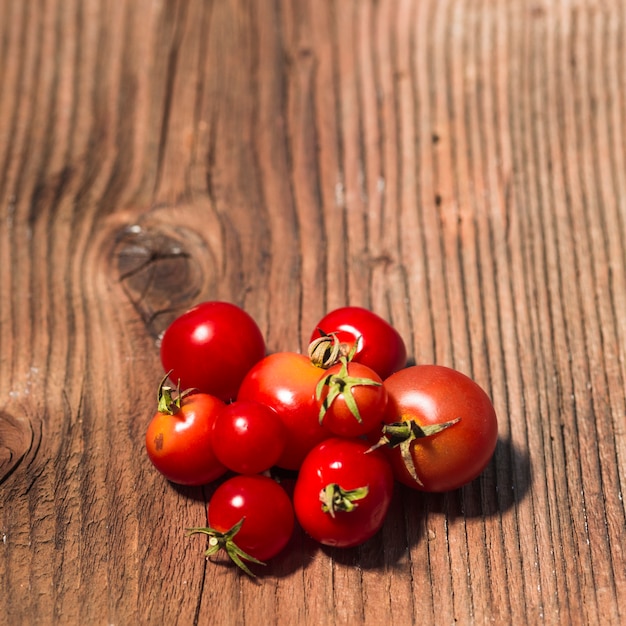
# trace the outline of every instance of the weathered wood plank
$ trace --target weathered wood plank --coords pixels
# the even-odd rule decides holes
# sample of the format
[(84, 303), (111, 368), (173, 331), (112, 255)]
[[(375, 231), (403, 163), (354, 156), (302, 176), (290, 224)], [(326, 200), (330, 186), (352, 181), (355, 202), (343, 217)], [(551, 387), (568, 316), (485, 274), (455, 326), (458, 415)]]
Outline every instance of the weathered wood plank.
[[(0, 578), (4, 581), (0, 624), (209, 624), (484, 623), (617, 624), (626, 619), (626, 511), (624, 507), (626, 381), (626, 15), (620, 3), (583, 0), (551, 2), (443, 0), (118, 1), (57, 0), (23, 3), (0, 0), (0, 321)], [(311, 326), (327, 310), (346, 303), (369, 306), (395, 324), (407, 341), (412, 361), (451, 365), (473, 376), (491, 395), (500, 418), (500, 441), (493, 461), (478, 481), (452, 494), (424, 495), (398, 487), (391, 514), (380, 535), (353, 551), (322, 549), (297, 529), (288, 550), (271, 563), (259, 583), (242, 576), (223, 560), (205, 562), (202, 538), (185, 538), (184, 528), (203, 524), (212, 487), (175, 490), (155, 473), (142, 448), (159, 378), (158, 337), (169, 321), (194, 302), (221, 298), (243, 305), (259, 322), (271, 350), (303, 350)]]

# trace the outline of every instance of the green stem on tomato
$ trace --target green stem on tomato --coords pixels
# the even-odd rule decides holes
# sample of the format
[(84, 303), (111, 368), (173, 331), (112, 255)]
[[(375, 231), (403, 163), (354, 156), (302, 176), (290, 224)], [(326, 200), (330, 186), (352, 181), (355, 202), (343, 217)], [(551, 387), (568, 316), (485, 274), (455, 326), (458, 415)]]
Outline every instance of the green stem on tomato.
[(399, 447), (402, 460), (405, 467), (409, 473), (419, 486), (423, 486), (423, 482), (419, 478), (412, 453), (412, 443), (418, 439), (430, 437), (450, 427), (459, 422), (461, 418), (457, 418), (443, 423), (435, 424), (421, 425), (413, 420), (406, 420), (383, 425), (382, 435), (378, 442), (371, 447), (368, 452), (383, 446), (394, 448)]
[(245, 520), (245, 516), (231, 528), (227, 531), (223, 532), (218, 531), (209, 527), (200, 527), (187, 529), (187, 536), (199, 533), (209, 536), (209, 546), (204, 555), (208, 557), (218, 553), (220, 550), (224, 550), (232, 561), (249, 576), (255, 578), (256, 576), (245, 564), (244, 560), (261, 565), (265, 565), (265, 563), (248, 554), (239, 548), (235, 542), (234, 538), (241, 528)]
[(328, 376), (321, 378), (316, 387), (316, 400), (320, 400), (324, 390), (324, 387), (328, 387), (328, 392), (320, 407), (319, 420), (321, 425), (327, 411), (338, 396), (342, 395), (347, 406), (359, 424), (362, 420), (357, 403), (353, 395), (353, 388), (357, 386), (367, 385), (372, 386), (381, 386), (382, 383), (369, 378), (361, 377), (353, 377), (349, 375), (348, 368), (348, 359), (345, 357), (341, 357), (342, 366), (340, 370), (337, 374), (329, 374)]
[(341, 511), (346, 512), (350, 512), (358, 506), (358, 502), (367, 496), (369, 492), (369, 486), (365, 486), (349, 490), (345, 490), (339, 485), (335, 483), (330, 483), (325, 488), (320, 491), (319, 498), (322, 505), (322, 511), (329, 514), (334, 518), (336, 512)]
[(158, 400), (157, 410), (162, 413), (170, 415), (175, 415), (180, 409), (182, 399), (186, 396), (197, 391), (192, 387), (181, 392), (180, 387), (180, 379), (178, 380), (176, 388), (176, 397), (171, 393), (175, 390), (165, 384), (167, 381), (173, 370), (170, 370), (163, 378), (159, 384), (157, 402)]

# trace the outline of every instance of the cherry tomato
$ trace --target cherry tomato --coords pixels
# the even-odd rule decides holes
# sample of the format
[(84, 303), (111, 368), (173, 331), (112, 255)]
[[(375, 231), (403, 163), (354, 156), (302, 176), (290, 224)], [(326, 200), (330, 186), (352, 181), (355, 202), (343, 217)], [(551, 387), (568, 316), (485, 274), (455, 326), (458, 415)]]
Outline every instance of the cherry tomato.
[(236, 305), (230, 303), (213, 301), (199, 304), (174, 320), (166, 330), (161, 340), (160, 355), (164, 371), (171, 371), (171, 381), (179, 381), (184, 388), (195, 388), (202, 392), (214, 395), (225, 401), (235, 399), (240, 384), (249, 369), (265, 356), (265, 344), (261, 331), (252, 317)]
[(217, 488), (210, 500), (208, 507), (208, 519), (209, 527), (189, 529), (188, 534), (202, 533), (211, 536), (209, 547), (205, 554), (209, 557), (223, 548), (232, 560), (248, 574), (253, 575), (244, 561), (263, 564), (267, 560), (275, 556), (284, 549), (292, 536), (295, 520), (292, 503), (285, 490), (274, 479), (261, 475), (240, 475), (228, 479)]
[[(378, 373), (383, 380), (406, 365), (407, 357), (407, 350), (404, 342), (397, 330), (381, 317), (369, 310), (361, 307), (348, 306), (336, 309), (328, 313), (319, 321), (311, 335), (310, 342), (313, 343), (323, 335), (335, 335), (342, 347), (341, 352), (345, 357), (353, 350), (352, 360), (366, 365)], [(321, 364), (320, 360), (313, 357), (315, 364)]]
[(396, 478), (401, 482), (416, 489), (432, 492), (442, 492), (455, 489), (475, 479), (488, 464), (495, 450), (498, 434), (497, 420), (494, 408), (485, 391), (476, 382), (460, 372), (440, 365), (416, 365), (397, 372), (384, 381), (388, 394), (388, 403), (385, 418), (386, 425), (380, 442), (389, 454)]
[(238, 400), (253, 400), (268, 405), (275, 410), (286, 428), (287, 438), (285, 448), (276, 465), (284, 469), (297, 470), (308, 452), (318, 443), (329, 436), (329, 431), (319, 423), (319, 406), (315, 397), (316, 385), (323, 370), (313, 365), (308, 357), (301, 354), (289, 352), (277, 352), (266, 357), (255, 365), (244, 378), (239, 391)]
[(341, 547), (352, 547), (363, 543), (369, 539), (382, 527), (393, 496), (394, 480), (392, 469), (385, 455), (376, 450), (371, 451), (368, 443), (360, 439), (333, 438), (326, 440), (314, 448), (307, 456), (302, 465), (295, 485), (293, 499), (296, 516), (301, 526), (311, 537), (325, 545)]
[(208, 394), (182, 392), (173, 397), (171, 388), (164, 386), (165, 378), (159, 388), (159, 400), (158, 409), (146, 431), (145, 443), (148, 456), (159, 472), (172, 482), (185, 485), (201, 485), (209, 483), (226, 473), (227, 469), (216, 457), (211, 444), (213, 423), (216, 417), (225, 405), (221, 400)]
[(375, 371), (361, 363), (344, 361), (325, 370), (317, 385), (316, 396), (320, 405), (320, 421), (333, 434), (346, 437), (357, 437), (368, 433), (380, 426), (383, 420), (387, 401), (387, 393), (381, 379)]
[(213, 448), (219, 461), (229, 469), (240, 474), (256, 474), (267, 470), (274, 466), (283, 453), (287, 436), (286, 430), (276, 411), (268, 406), (255, 401), (241, 400), (227, 405), (219, 412), (213, 425)]

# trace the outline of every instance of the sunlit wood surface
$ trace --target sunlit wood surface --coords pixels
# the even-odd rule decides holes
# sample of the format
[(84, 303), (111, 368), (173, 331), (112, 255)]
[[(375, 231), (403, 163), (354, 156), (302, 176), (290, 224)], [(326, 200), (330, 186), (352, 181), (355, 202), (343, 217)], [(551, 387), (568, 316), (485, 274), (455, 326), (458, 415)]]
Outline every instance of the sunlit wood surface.
[[(0, 581), (0, 624), (179, 624), (285, 625), (361, 624), (626, 624), (626, 527), (623, 494), (626, 469), (626, 5), (618, 0), (0, 0)], [(301, 350), (313, 324), (328, 310), (347, 303), (367, 306), (392, 322), (406, 339), (412, 361), (448, 364), (474, 377), (492, 396), (500, 421), (500, 441), (493, 461), (481, 478), (459, 492), (429, 496), (399, 488), (384, 530), (363, 547), (345, 551), (320, 549), (298, 530), (288, 550), (252, 581), (222, 560), (206, 562), (202, 537), (185, 538), (184, 528), (203, 524), (210, 489), (174, 489), (156, 474), (143, 451), (143, 438), (161, 375), (157, 338), (170, 320), (192, 304), (213, 298), (239, 303), (260, 323), (270, 350)]]

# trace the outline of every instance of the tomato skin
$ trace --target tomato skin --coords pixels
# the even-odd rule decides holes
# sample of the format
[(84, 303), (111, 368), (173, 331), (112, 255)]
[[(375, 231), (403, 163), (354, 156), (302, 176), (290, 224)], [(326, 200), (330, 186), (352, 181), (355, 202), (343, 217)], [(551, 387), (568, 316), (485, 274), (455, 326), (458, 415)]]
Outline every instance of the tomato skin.
[(270, 407), (255, 401), (239, 400), (225, 406), (218, 414), (213, 425), (212, 440), (215, 453), (220, 462), (229, 469), (240, 474), (256, 474), (268, 470), (275, 465), (284, 451), (287, 435), (284, 425), (276, 412)]
[[(387, 401), (387, 392), (379, 375), (373, 370), (367, 366), (357, 362), (350, 362), (345, 365), (347, 377), (342, 377), (343, 364), (339, 363), (327, 369), (321, 378), (332, 383), (333, 377), (339, 377), (348, 380), (356, 378), (373, 381), (377, 385), (359, 384), (353, 386), (351, 392), (360, 415), (360, 423), (346, 402), (346, 391), (342, 392), (330, 402), (323, 415), (322, 423), (334, 435), (350, 438), (367, 434), (379, 427), (384, 418)], [(329, 398), (330, 385), (323, 385), (318, 401), (322, 407)]]
[[(325, 545), (347, 548), (362, 544), (379, 531), (385, 520), (393, 496), (394, 480), (392, 469), (385, 455), (378, 450), (368, 452), (370, 445), (361, 439), (347, 439), (334, 437), (326, 440), (314, 448), (307, 456), (302, 465), (295, 485), (293, 498), (296, 517), (302, 527), (312, 538)], [(336, 511), (333, 516), (321, 508), (320, 493), (330, 484), (337, 484), (345, 490), (357, 489), (364, 486), (368, 487), (368, 494), (356, 502), (356, 507), (350, 511)]]
[(227, 302), (211, 301), (198, 304), (174, 320), (166, 330), (161, 340), (160, 353), (162, 365), (166, 372), (171, 371), (170, 378), (175, 384), (178, 380), (183, 388), (193, 388), (216, 396), (226, 402), (235, 398), (240, 384), (248, 370), (265, 356), (265, 343), (262, 333), (253, 318), (238, 306)]
[(407, 470), (398, 447), (392, 449), (384, 447), (389, 455), (397, 480), (412, 488), (429, 492), (444, 492), (456, 489), (475, 479), (486, 467), (495, 451), (498, 435), (497, 419), (491, 400), (483, 389), (474, 381), (459, 371), (438, 365), (415, 365), (397, 372), (384, 381), (389, 396), (385, 420), (388, 424), (410, 419), (422, 426), (440, 424), (460, 418), (457, 423), (433, 436), (415, 439), (411, 444), (411, 453), (418, 477), (423, 484), (419, 485)]
[(248, 373), (241, 384), (237, 400), (253, 400), (270, 406), (277, 412), (285, 427), (287, 435), (285, 449), (276, 464), (280, 468), (297, 471), (308, 452), (318, 443), (329, 436), (328, 430), (319, 424), (319, 410), (315, 395), (315, 388), (322, 370), (311, 363), (309, 358), (301, 354), (290, 352), (278, 352), (269, 355), (255, 365)]
[(334, 310), (326, 314), (316, 325), (310, 337), (311, 342), (320, 337), (320, 330), (327, 334), (335, 333), (340, 342), (345, 343), (348, 350), (353, 347), (358, 338), (357, 350), (351, 360), (364, 364), (376, 371), (383, 380), (406, 365), (407, 359), (407, 352), (405, 343), (398, 331), (384, 319), (370, 310), (361, 307), (351, 306), (345, 306)]
[(192, 393), (182, 398), (179, 409), (172, 415), (158, 410), (153, 417), (146, 431), (145, 442), (147, 454), (156, 469), (171, 482), (183, 485), (197, 486), (209, 483), (226, 473), (227, 469), (216, 457), (211, 444), (213, 423), (220, 410), (225, 406), (221, 400), (208, 394)]
[(265, 561), (277, 555), (288, 543), (292, 535), (295, 523), (295, 519), (292, 502), (283, 487), (271, 478), (261, 475), (242, 475), (229, 478), (217, 488), (210, 500), (208, 507), (208, 521), (211, 528), (221, 532), (227, 532), (244, 517), (241, 529), (234, 537), (234, 541), (239, 548), (249, 555), (261, 561)]

